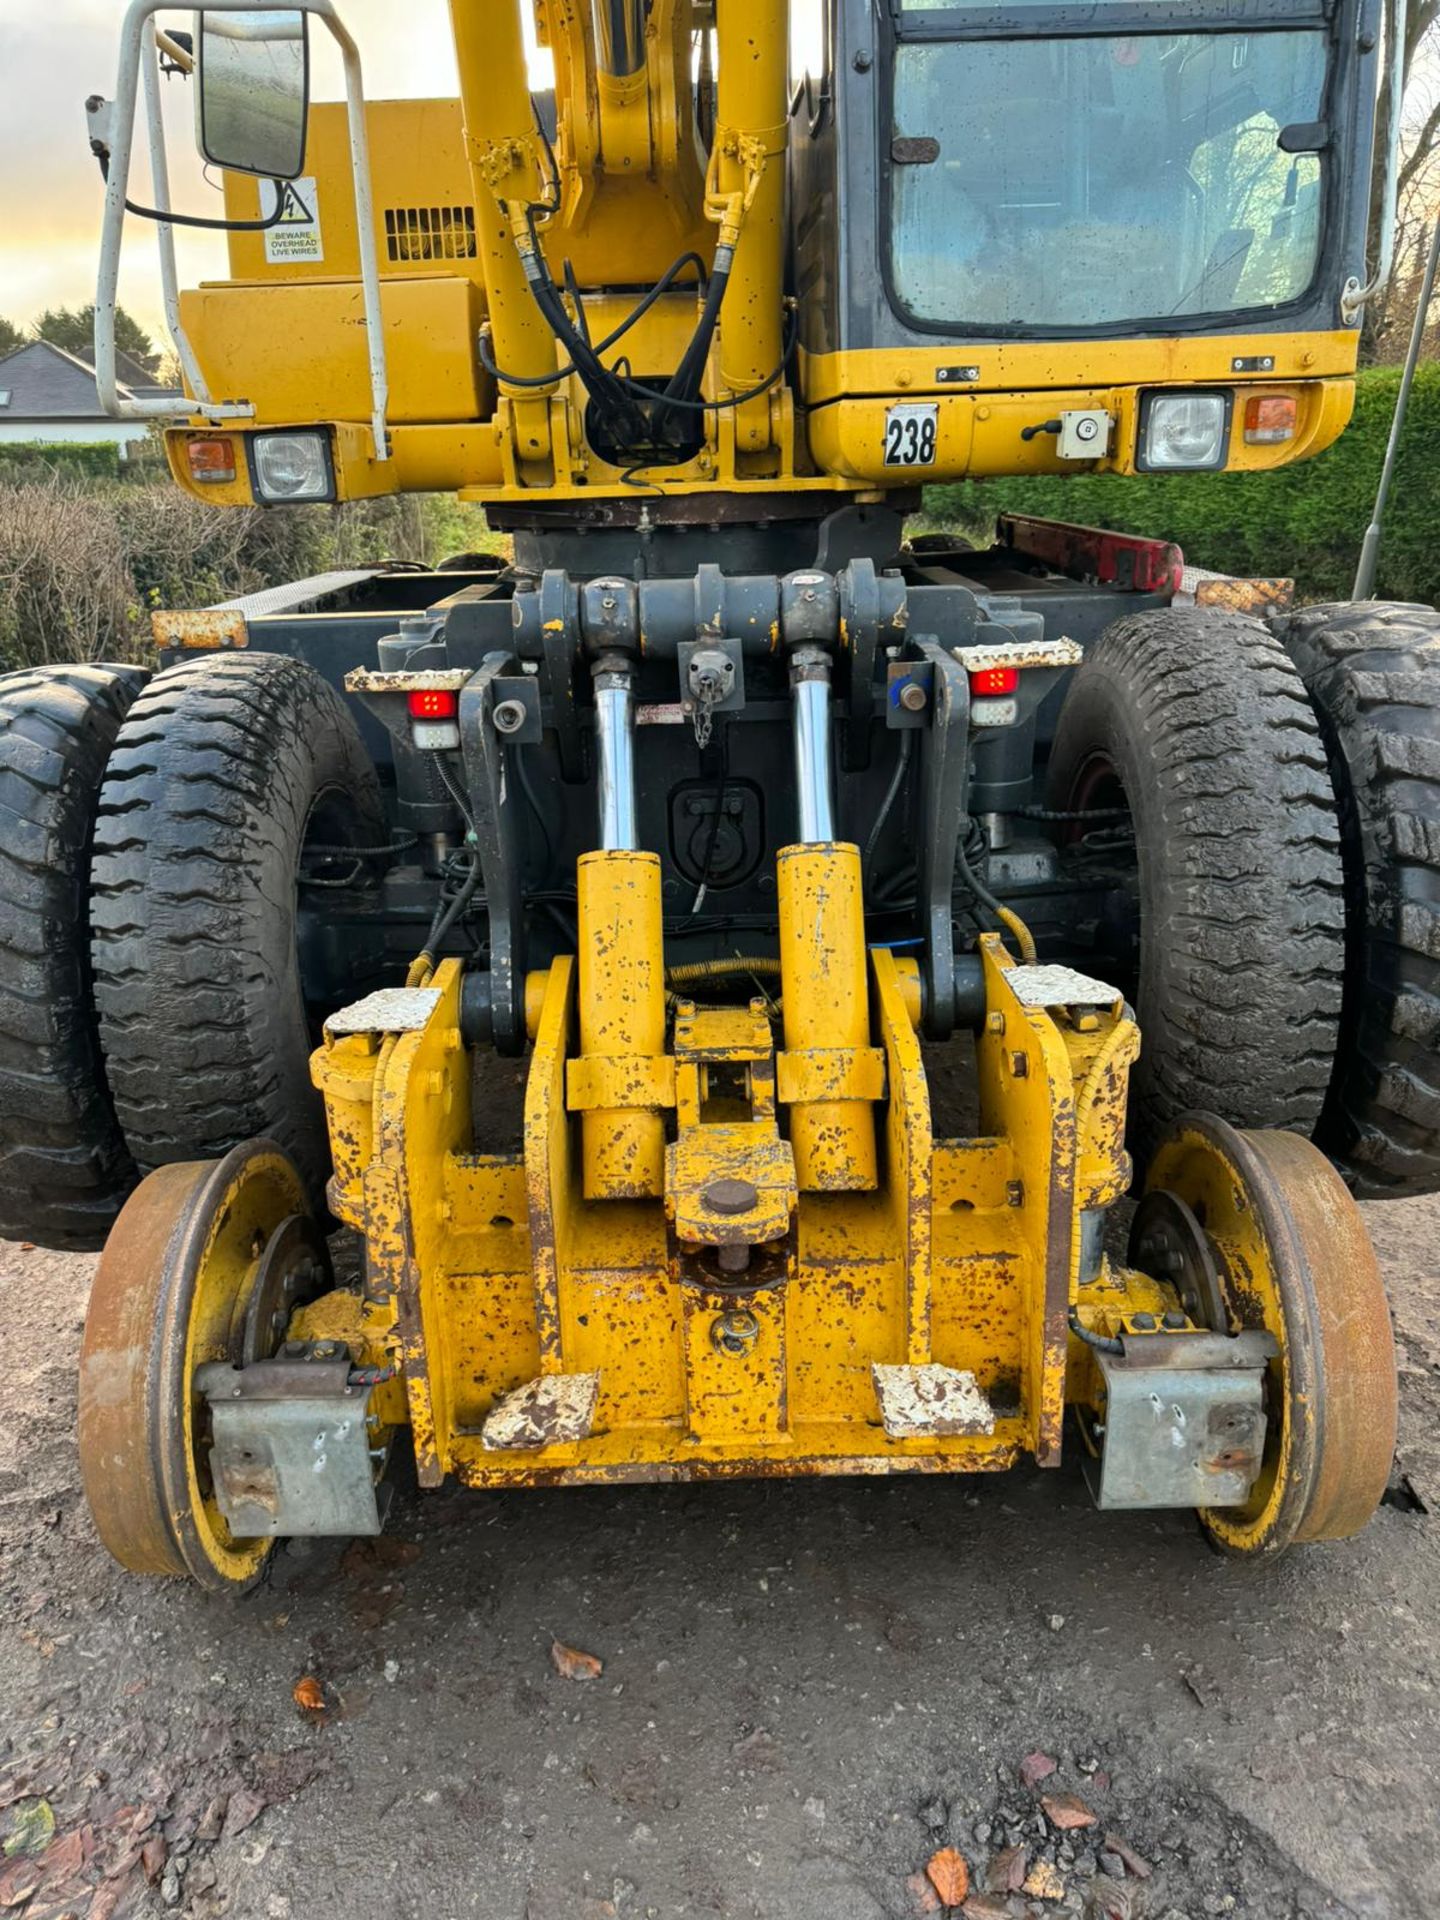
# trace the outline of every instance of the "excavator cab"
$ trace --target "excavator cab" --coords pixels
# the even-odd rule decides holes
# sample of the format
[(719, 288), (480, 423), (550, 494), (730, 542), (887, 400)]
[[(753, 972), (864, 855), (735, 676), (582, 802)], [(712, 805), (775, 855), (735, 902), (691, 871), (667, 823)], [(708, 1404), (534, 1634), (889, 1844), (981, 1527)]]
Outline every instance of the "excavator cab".
[[(96, 361), (111, 406), (158, 419), (177, 483), (217, 506), (334, 503), (429, 488), (481, 504), (507, 555), (336, 573), (206, 609), (157, 613), (154, 677), (5, 691), (75, 759), (51, 833), (82, 905), (48, 929), (69, 1107), (0, 1162), (5, 1231), (103, 1250), (86, 1328), (80, 1454), (101, 1537), (126, 1566), (243, 1590), (281, 1535), (377, 1532), (391, 1454), (409, 1444), (422, 1487), (996, 1470), (1080, 1454), (1101, 1508), (1191, 1507), (1222, 1548), (1250, 1555), (1355, 1531), (1381, 1499), (1394, 1446), (1395, 1364), (1384, 1290), (1353, 1196), (1440, 1185), (1440, 1098), (1425, 1067), (1427, 831), (1437, 796), (1390, 784), (1374, 675), (1431, 731), (1417, 668), (1440, 648), (1428, 609), (1291, 609), (1286, 584), (1197, 573), (1170, 542), (1004, 514), (989, 548), (905, 530), (925, 482), (971, 475), (1257, 471), (1320, 452), (1349, 417), (1359, 317), (1389, 259), (1389, 215), (1367, 268), (1367, 209), (1383, 48), (1374, 0), (1064, 5), (826, 4), (792, 75), (786, 0), (608, 0), (533, 8), (554, 91), (533, 91), (519, 0), (451, 0), (458, 99), (376, 101), (334, 1), (202, 9), (188, 39), (132, 0), (114, 102), (89, 102), (107, 188)], [(157, 97), (168, 67), (197, 87), (201, 149), (221, 167), (230, 276), (182, 291)], [(152, 223), (186, 394), (137, 402), (114, 384), (113, 311), (122, 232)], [(346, 100), (309, 103), (308, 35), (339, 45)], [(132, 178), (137, 109), (152, 148), (148, 199)]]

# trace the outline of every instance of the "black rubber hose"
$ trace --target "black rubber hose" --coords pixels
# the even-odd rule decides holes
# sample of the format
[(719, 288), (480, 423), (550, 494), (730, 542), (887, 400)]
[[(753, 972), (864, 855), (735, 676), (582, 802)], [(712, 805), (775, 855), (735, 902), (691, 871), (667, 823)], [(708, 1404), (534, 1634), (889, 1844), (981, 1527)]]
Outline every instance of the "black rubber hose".
[(1072, 1306), (1068, 1314), (1068, 1325), (1071, 1332), (1086, 1345), (1097, 1351), (1113, 1355), (1121, 1355), (1124, 1351), (1123, 1342), (1118, 1339), (1093, 1333), (1080, 1322), (1077, 1309)]

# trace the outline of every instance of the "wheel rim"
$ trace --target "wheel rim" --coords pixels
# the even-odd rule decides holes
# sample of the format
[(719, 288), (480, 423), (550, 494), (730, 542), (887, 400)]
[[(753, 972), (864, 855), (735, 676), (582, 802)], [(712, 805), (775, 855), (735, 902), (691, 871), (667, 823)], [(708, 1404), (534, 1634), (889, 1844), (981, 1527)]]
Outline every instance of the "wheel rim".
[(373, 928), (352, 925), (341, 948), (326, 935), (336, 910), (351, 910), (357, 900), (373, 895), (376, 872), (374, 853), (345, 855), (328, 849), (362, 847), (374, 840), (374, 832), (367, 832), (351, 794), (332, 784), (316, 793), (307, 816), (294, 877), (296, 981), (314, 1044), (319, 1044), (324, 1021), (336, 1008), (365, 989), (383, 971), (383, 948)]
[[(1111, 822), (1071, 820), (1060, 827), (1064, 843), (1074, 854), (1082, 848), (1118, 873), (1129, 871), (1138, 890), (1140, 856), (1138, 830), (1120, 771), (1106, 752), (1095, 749), (1078, 766), (1064, 801), (1064, 809), (1079, 812), (1099, 811), (1118, 815)], [(1117, 920), (1104, 916), (1096, 934), (1097, 960), (1107, 979), (1132, 1000), (1138, 995), (1143, 938), (1138, 893), (1131, 910)]]
[[(82, 1476), (100, 1537), (121, 1564), (137, 1572), (188, 1574), (210, 1589), (242, 1591), (259, 1577), (273, 1541), (235, 1539), (223, 1518), (209, 1477), (208, 1411), (194, 1387), (196, 1369), (209, 1361), (241, 1359), (247, 1307), (274, 1236), (306, 1208), (300, 1177), (287, 1157), (269, 1142), (248, 1142), (216, 1161), (174, 1164), (152, 1172), (128, 1202), (113, 1230), (95, 1276), (82, 1346), (79, 1433)], [(310, 1239), (290, 1232), (309, 1256)]]
[(1286, 1132), (1243, 1132), (1209, 1116), (1192, 1116), (1179, 1122), (1156, 1151), (1148, 1186), (1172, 1191), (1195, 1213), (1219, 1256), (1221, 1282), (1233, 1326), (1272, 1332), (1281, 1350), (1267, 1372), (1267, 1437), (1263, 1467), (1245, 1508), (1204, 1510), (1201, 1518), (1216, 1544), (1239, 1555), (1272, 1554), (1295, 1542), (1345, 1537), (1363, 1528), (1383, 1494), (1394, 1451), (1397, 1403), (1394, 1345), (1383, 1281), (1358, 1209), (1335, 1171), (1310, 1141)]

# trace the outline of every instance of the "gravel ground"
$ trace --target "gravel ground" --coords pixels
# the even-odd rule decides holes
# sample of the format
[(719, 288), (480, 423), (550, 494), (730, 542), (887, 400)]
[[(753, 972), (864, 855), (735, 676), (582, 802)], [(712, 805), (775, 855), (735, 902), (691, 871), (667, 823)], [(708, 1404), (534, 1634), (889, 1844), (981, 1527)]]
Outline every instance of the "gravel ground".
[[(424, 1495), (402, 1485), (380, 1543), (285, 1550), (268, 1583), (239, 1605), (119, 1574), (96, 1542), (80, 1491), (74, 1440), (74, 1369), (91, 1260), (0, 1247), (6, 1338), (0, 1385), (0, 1838), (0, 1908), (35, 1920), (163, 1913), (244, 1920), (585, 1920), (730, 1916), (774, 1920), (881, 1920), (940, 1910), (931, 1883), (910, 1878), (949, 1846), (970, 1868), (970, 1915), (1083, 1914), (1102, 1920), (1434, 1915), (1440, 1900), (1440, 1276), (1440, 1200), (1370, 1208), (1402, 1339), (1403, 1440), (1392, 1497), (1361, 1538), (1253, 1570), (1213, 1556), (1186, 1515), (1102, 1516), (1092, 1512), (1077, 1468), (982, 1479)], [(551, 1662), (553, 1639), (603, 1660), (598, 1678), (569, 1680)], [(306, 1714), (291, 1693), (307, 1677), (321, 1710)]]

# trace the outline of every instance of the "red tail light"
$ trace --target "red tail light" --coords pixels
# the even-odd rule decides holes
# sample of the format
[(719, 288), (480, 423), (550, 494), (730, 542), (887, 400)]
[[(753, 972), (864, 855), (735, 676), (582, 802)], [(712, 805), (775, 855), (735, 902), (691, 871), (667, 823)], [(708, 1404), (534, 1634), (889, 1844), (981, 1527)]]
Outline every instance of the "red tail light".
[(458, 715), (458, 694), (452, 690), (430, 689), (415, 689), (407, 694), (408, 712), (412, 718), (422, 720), (452, 720)]
[(1008, 696), (1016, 691), (1019, 683), (1019, 670), (1012, 666), (998, 666), (971, 672), (969, 676), (970, 691), (974, 698), (988, 698)]

